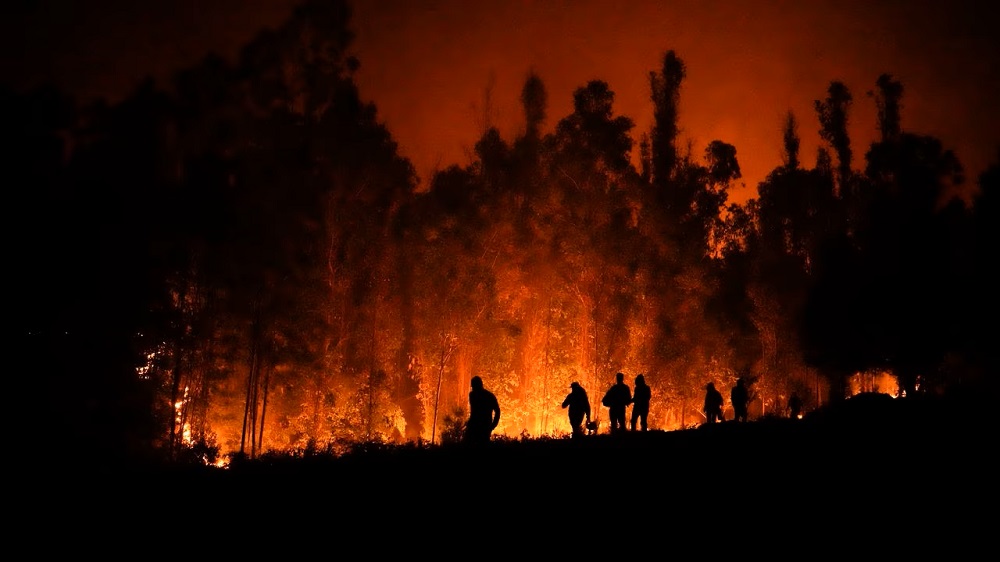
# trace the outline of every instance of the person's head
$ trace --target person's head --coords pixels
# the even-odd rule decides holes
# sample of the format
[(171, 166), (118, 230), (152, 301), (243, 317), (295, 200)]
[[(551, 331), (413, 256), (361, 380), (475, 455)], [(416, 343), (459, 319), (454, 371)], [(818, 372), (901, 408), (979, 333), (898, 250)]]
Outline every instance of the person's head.
[(474, 376), (471, 380), (471, 384), (472, 388), (478, 390), (483, 389), (484, 385), (482, 380), (480, 376)]
[(643, 374), (638, 374), (635, 378), (635, 382), (638, 386), (638, 384), (643, 384), (645, 383)]
[(708, 382), (706, 386), (706, 390), (712, 390), (714, 389), (714, 385), (712, 382)]
[(572, 391), (577, 391), (582, 390), (582, 386), (577, 382), (575, 381), (571, 383), (570, 387)]
[(616, 375), (616, 382), (621, 383), (624, 381), (624, 374), (620, 372), (619, 371)]
[(743, 378), (741, 376), (739, 379), (738, 377), (737, 384), (739, 386), (744, 386), (745, 383)]

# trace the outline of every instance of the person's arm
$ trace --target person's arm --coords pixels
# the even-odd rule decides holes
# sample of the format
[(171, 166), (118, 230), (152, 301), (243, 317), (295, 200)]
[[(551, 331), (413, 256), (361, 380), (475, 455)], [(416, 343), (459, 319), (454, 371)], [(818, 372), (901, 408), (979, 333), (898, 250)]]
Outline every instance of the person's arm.
[(498, 401), (494, 398), (494, 408), (493, 408), (495, 415), (492, 424), (492, 428), (496, 428), (500, 420), (500, 416), (501, 414), (499, 405)]

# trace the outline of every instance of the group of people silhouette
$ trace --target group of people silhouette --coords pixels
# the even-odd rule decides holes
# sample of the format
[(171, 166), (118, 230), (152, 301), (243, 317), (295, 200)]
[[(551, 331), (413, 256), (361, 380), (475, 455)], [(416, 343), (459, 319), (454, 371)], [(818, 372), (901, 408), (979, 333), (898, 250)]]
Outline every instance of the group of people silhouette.
[[(714, 383), (710, 382), (706, 384), (706, 390), (703, 408), (706, 423), (710, 424), (724, 421), (724, 403), (722, 394), (715, 388)], [(734, 420), (738, 422), (748, 422), (748, 410), (750, 399), (750, 394), (745, 380), (741, 376), (730, 392), (730, 400), (734, 414)], [(790, 418), (795, 419), (801, 418), (803, 405), (801, 398), (793, 391), (788, 400), (787, 408)]]
[[(714, 383), (710, 382), (706, 384), (706, 391), (703, 410), (707, 423), (714, 423), (724, 421), (724, 402), (722, 394), (715, 388)], [(730, 390), (730, 399), (734, 412), (734, 420), (740, 422), (748, 421), (749, 393), (744, 379), (742, 377), (737, 380), (737, 384)]]
[[(643, 373), (635, 376), (634, 391), (624, 381), (624, 373), (618, 372), (614, 383), (607, 391), (602, 399), (602, 405), (608, 408), (608, 412), (611, 434), (620, 433), (629, 429), (633, 431), (648, 431), (648, 422), (649, 405), (651, 398), (651, 389), (646, 383)], [(585, 390), (579, 382), (573, 382), (570, 386), (570, 392), (561, 404), (562, 408), (567, 409), (572, 436), (576, 438), (585, 434), (585, 427), (591, 427), (591, 408), (589, 398)], [(633, 405), (628, 427), (626, 427), (626, 413), (628, 405)]]
[[(624, 380), (625, 375), (619, 371), (615, 376), (615, 382), (605, 393), (600, 403), (607, 408), (611, 435), (629, 431), (648, 431), (648, 417), (651, 398), (651, 389), (641, 373), (634, 378), (634, 390)], [(482, 377), (474, 376), (471, 380), (471, 390), (469, 394), (470, 415), (466, 424), (465, 441), (472, 443), (488, 442), (500, 419), (499, 401), (494, 394), (484, 388)], [(572, 436), (576, 438), (585, 435), (588, 427), (596, 430), (588, 394), (579, 382), (573, 381), (570, 386), (570, 391), (560, 406), (567, 410)], [(703, 409), (706, 424), (711, 424), (724, 421), (724, 398), (712, 381), (706, 387)], [(734, 421), (747, 422), (750, 394), (745, 380), (741, 376), (730, 392), (730, 400), (734, 413)], [(801, 416), (802, 404), (801, 400), (794, 391), (789, 399), (788, 408), (793, 419)], [(632, 405), (631, 415), (626, 426), (627, 408)]]

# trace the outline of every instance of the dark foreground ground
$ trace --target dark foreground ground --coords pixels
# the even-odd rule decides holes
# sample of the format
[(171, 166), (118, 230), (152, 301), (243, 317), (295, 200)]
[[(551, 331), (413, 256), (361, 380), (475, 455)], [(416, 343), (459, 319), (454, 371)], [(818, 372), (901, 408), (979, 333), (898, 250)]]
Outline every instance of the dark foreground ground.
[(655, 558), (706, 556), (793, 559), (860, 552), (896, 557), (941, 552), (953, 560), (993, 544), (997, 519), (997, 434), (984, 396), (895, 400), (882, 395), (860, 395), (835, 408), (812, 412), (803, 420), (763, 419), (741, 424), (730, 422), (686, 430), (566, 439), (497, 440), (478, 450), (460, 446), (375, 448), (341, 457), (278, 457), (235, 465), (226, 470), (185, 467), (126, 468), (96, 471), (43, 468), (47, 484), (33, 489), (26, 504), (16, 508), (19, 523), (86, 538), (52, 545), (108, 554), (123, 535), (149, 552), (178, 542), (201, 541), (201, 555), (291, 557), (299, 546), (321, 544), (338, 552), (349, 546), (388, 556), (425, 554), (440, 558), (498, 558), (569, 550), (618, 553), (620, 558), (636, 558), (642, 552), (664, 552)]

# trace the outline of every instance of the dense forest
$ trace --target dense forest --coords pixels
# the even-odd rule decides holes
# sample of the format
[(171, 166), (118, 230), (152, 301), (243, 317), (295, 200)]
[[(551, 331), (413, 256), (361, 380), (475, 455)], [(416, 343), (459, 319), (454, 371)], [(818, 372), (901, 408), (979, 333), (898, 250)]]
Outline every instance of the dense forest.
[[(995, 385), (998, 211), (1000, 159), (979, 178), (966, 178), (958, 156), (936, 139), (904, 128), (904, 86), (889, 73), (874, 77), (868, 102), (877, 106), (879, 139), (859, 153), (847, 133), (855, 94), (837, 80), (814, 100), (821, 130), (799, 131), (799, 117), (788, 112), (783, 128), (784, 158), (743, 205), (729, 201), (729, 189), (741, 176), (736, 147), (718, 139), (700, 148), (682, 144), (678, 125), (686, 68), (681, 55), (669, 49), (647, 78), (655, 126), (640, 132), (628, 116), (616, 114), (614, 85), (595, 79), (576, 88), (571, 115), (549, 116), (544, 78), (527, 70), (522, 91), (523, 129), (512, 139), (485, 123), (470, 163), (447, 165), (422, 184), (372, 104), (362, 99), (352, 77), (362, 63), (353, 54), (349, 3), (306, 1), (282, 27), (259, 34), (234, 62), (211, 56), (165, 85), (147, 81), (121, 102), (82, 105), (56, 88), (0, 91), (6, 150), (3, 157), (15, 222), (13, 284), (16, 365), (32, 384), (25, 406), (42, 417), (42, 432), (77, 455), (101, 459), (257, 456), (272, 450), (335, 450), (358, 443), (446, 443), (465, 419), (470, 378), (479, 374), (502, 403), (501, 436), (554, 436), (570, 430), (561, 403), (574, 380), (589, 390), (593, 405), (619, 372), (644, 375), (653, 392), (649, 426), (671, 430), (699, 425), (705, 383), (728, 389), (738, 377), (750, 382), (752, 419), (781, 415), (792, 391), (804, 397), (807, 411), (867, 390), (907, 397)], [(799, 154), (801, 134), (818, 135), (824, 143), (815, 155)], [(976, 184), (971, 198), (955, 195), (968, 182)]]

